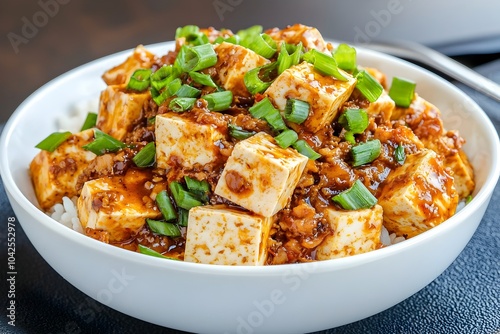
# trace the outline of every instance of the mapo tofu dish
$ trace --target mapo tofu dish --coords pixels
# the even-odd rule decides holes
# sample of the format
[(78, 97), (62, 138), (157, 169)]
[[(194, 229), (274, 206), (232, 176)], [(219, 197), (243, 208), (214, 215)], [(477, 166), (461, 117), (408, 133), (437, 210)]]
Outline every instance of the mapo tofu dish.
[(175, 48), (164, 55), (156, 55), (140, 44), (125, 61), (101, 75), (107, 87), (100, 94), (98, 111), (89, 113), (79, 132), (62, 131), (51, 134), (37, 145), (40, 150), (28, 167), (41, 210), (49, 213), (62, 202), (72, 198), (81, 230), (86, 236), (126, 249), (167, 259), (219, 265), (272, 265), (334, 259), (369, 252), (388, 245), (380, 239), (384, 233), (407, 240), (440, 224), (455, 213), (459, 202), (467, 202), (474, 189), (473, 170), (462, 148), (465, 141), (456, 130), (445, 128), (438, 108), (416, 92), (417, 82), (401, 77), (389, 78), (379, 70), (356, 63), (356, 49), (346, 44), (334, 45), (325, 41), (316, 28), (297, 24), (289, 27), (265, 30), (258, 25), (234, 33), (230, 30), (202, 29), (191, 25), (178, 28), (175, 34)]

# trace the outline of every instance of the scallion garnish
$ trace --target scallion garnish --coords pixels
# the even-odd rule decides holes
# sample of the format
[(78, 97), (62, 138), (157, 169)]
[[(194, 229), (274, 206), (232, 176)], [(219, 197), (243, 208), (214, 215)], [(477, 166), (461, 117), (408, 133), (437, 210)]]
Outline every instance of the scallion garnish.
[(168, 195), (166, 190), (163, 190), (157, 194), (156, 199), (155, 199), (159, 209), (163, 216), (164, 220), (168, 221), (173, 220), (177, 218), (177, 214), (171, 201)]
[(332, 76), (338, 80), (347, 81), (347, 78), (340, 71), (338, 67), (334, 58), (330, 56), (315, 49), (310, 49), (307, 53), (303, 55), (304, 60), (314, 65), (314, 70), (324, 75), (328, 76)]
[(35, 146), (37, 148), (50, 152), (52, 152), (64, 142), (72, 135), (71, 132), (67, 131), (65, 132), (55, 132), (51, 134), (44, 139)]
[(389, 95), (396, 105), (405, 108), (409, 107), (414, 97), (416, 85), (416, 83), (410, 80), (398, 77), (394, 77), (391, 86), (389, 90)]
[(315, 160), (321, 157), (321, 155), (313, 150), (309, 144), (304, 140), (300, 139), (293, 143), (292, 146), (294, 148), (301, 154), (307, 157), (312, 160)]
[(155, 161), (156, 148), (154, 142), (150, 142), (144, 146), (132, 159), (136, 166), (141, 167), (148, 167), (153, 165)]
[(181, 208), (178, 213), (179, 218), (178, 219), (178, 225), (180, 226), (187, 227), (188, 225), (188, 223), (189, 211)]
[(203, 203), (193, 194), (185, 190), (180, 183), (173, 181), (175, 182), (171, 182), (169, 186), (174, 200), (178, 207), (188, 210), (193, 207), (203, 205)]
[(277, 68), (277, 62), (273, 62), (268, 64), (252, 69), (245, 73), (244, 80), (245, 85), (248, 91), (253, 95), (261, 93), (267, 89), (272, 83), (273, 79), (272, 80), (273, 74)]
[(198, 26), (194, 25), (187, 25), (185, 26), (176, 28), (175, 39), (177, 39), (182, 37), (186, 38), (186, 41), (192, 41), (196, 39), (201, 32), (200, 31)]
[(151, 69), (138, 69), (131, 76), (127, 85), (127, 89), (129, 89), (139, 91), (143, 91), (149, 87), (150, 85)]
[(277, 45), (275, 41), (268, 35), (264, 33), (255, 36), (249, 48), (256, 52), (258, 54), (265, 58), (269, 58), (273, 57), (277, 50)]
[(164, 235), (170, 237), (177, 237), (181, 236), (181, 233), (179, 229), (175, 224), (167, 222), (155, 220), (147, 218), (146, 222), (151, 230), (152, 231), (160, 235)]
[(197, 99), (196, 98), (184, 97), (176, 97), (171, 100), (169, 104), (169, 107), (172, 111), (177, 112), (184, 112), (189, 110), (192, 109)]
[(360, 134), (365, 131), (369, 124), (369, 118), (367, 113), (365, 109), (361, 109), (347, 108), (339, 117), (338, 122), (346, 131), (344, 135), (345, 139), (350, 143), (355, 144), (354, 134)]
[[(292, 66), (296, 65), (300, 62), (302, 47), (301, 41), (298, 45), (287, 44), (283, 41), (280, 48), (280, 52), (277, 59), (278, 68), (277, 70), (278, 74), (284, 73), (283, 72)], [(292, 50), (289, 54), (289, 48)]]
[(240, 39), (240, 45), (241, 45), (248, 48), (252, 43), (254, 39), (262, 33), (263, 29), (263, 27), (259, 25), (255, 25), (248, 28), (241, 30), (240, 29), (237, 33), (237, 37), (238, 35)]
[(189, 75), (193, 81), (199, 84), (210, 87), (217, 88), (217, 86), (213, 80), (210, 75), (202, 73), (196, 72), (191, 71), (190, 73), (189, 71)]
[(184, 53), (179, 65), (184, 72), (198, 71), (212, 66), (217, 63), (217, 55), (214, 49), (212, 44), (203, 44), (195, 46), (190, 47), (185, 45), (180, 49), (184, 49)]
[(201, 91), (198, 89), (189, 85), (185, 84), (184, 83), (174, 94), (180, 97), (195, 98), (200, 96), (201, 95)]
[(165, 256), (162, 254), (147, 247), (140, 244), (138, 246), (138, 251), (142, 254), (162, 258), (173, 260), (179, 260), (174, 258)]
[(287, 148), (295, 143), (298, 139), (298, 135), (295, 131), (290, 129), (287, 129), (274, 138), (280, 147), (285, 148)]
[(188, 191), (197, 196), (201, 201), (206, 203), (209, 199), (208, 194), (210, 190), (210, 186), (207, 180), (199, 180), (186, 176), (184, 177)]
[(243, 140), (248, 138), (256, 134), (254, 131), (250, 131), (244, 130), (240, 127), (232, 124), (228, 124), (228, 126), (229, 134), (234, 138), (239, 140)]
[(251, 107), (249, 109), (250, 114), (255, 118), (262, 119), (269, 113), (272, 112), (273, 109), (276, 110), (274, 106), (268, 97), (265, 97), (265, 98), (255, 104)]
[(208, 104), (207, 106), (209, 110), (214, 111), (221, 111), (229, 109), (232, 103), (233, 99), (233, 95), (231, 91), (227, 90), (228, 91), (224, 91), (216, 92), (204, 95), (201, 98), (205, 99)]
[(354, 210), (365, 209), (373, 207), (377, 202), (377, 200), (358, 178), (355, 182), (352, 187), (344, 191), (337, 195), (332, 197), (332, 200), (346, 210)]
[(303, 123), (307, 118), (309, 114), (310, 106), (308, 102), (296, 99), (288, 99), (286, 103), (284, 115), (285, 119), (289, 121), (294, 123), (299, 124)]
[(272, 129), (277, 130), (283, 130), (287, 129), (287, 127), (282, 117), (280, 112), (278, 110), (273, 108), (264, 116), (264, 118), (268, 123), (271, 127)]
[(89, 112), (87, 115), (85, 120), (80, 131), (82, 131), (95, 127), (97, 122), (97, 117), (98, 117), (97, 113)]
[(121, 149), (126, 147), (126, 144), (120, 141), (105, 133), (98, 129), (94, 129), (94, 140), (88, 144), (81, 147), (92, 152), (97, 155), (101, 155), (110, 152), (115, 152)]
[(369, 73), (365, 70), (361, 70), (356, 76), (357, 81), (356, 88), (366, 97), (369, 102), (375, 102), (379, 98), (383, 91), (383, 86)]
[(341, 42), (337, 47), (333, 53), (333, 56), (336, 62), (338, 67), (346, 71), (353, 72), (356, 68), (356, 50), (355, 48)]
[(394, 157), (397, 162), (402, 165), (404, 164), (406, 157), (405, 150), (403, 146), (402, 145), (398, 145), (395, 150), (394, 153)]
[(180, 71), (171, 65), (163, 65), (151, 75), (151, 86), (158, 91), (160, 91), (164, 88), (171, 82), (175, 79), (179, 77)]
[(381, 142), (377, 139), (371, 140), (364, 143), (361, 143), (351, 148), (351, 153), (353, 159), (352, 164), (355, 167), (363, 165), (371, 162), (379, 157), (381, 149)]

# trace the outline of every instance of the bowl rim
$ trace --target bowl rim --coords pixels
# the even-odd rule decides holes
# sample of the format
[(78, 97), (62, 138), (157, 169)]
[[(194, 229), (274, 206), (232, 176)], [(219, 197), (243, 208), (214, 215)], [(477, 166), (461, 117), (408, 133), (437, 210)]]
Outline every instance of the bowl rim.
[[(15, 201), (35, 220), (46, 228), (76, 244), (88, 249), (92, 249), (123, 261), (164, 270), (171, 270), (201, 274), (229, 276), (252, 276), (281, 275), (291, 269), (320, 272), (329, 272), (358, 266), (385, 258), (405, 250), (409, 251), (425, 241), (439, 237), (445, 233), (461, 220), (465, 220), (490, 199), (500, 175), (500, 143), (498, 134), (491, 121), (479, 105), (464, 92), (454, 85), (430, 71), (410, 62), (360, 46), (356, 48), (361, 55), (370, 58), (375, 57), (387, 62), (395, 62), (423, 73), (460, 96), (472, 107), (486, 130), (486, 137), (493, 143), (492, 162), (491, 171), (487, 176), (482, 187), (478, 190), (472, 201), (457, 213), (441, 224), (426, 232), (400, 243), (369, 252), (343, 258), (305, 263), (270, 266), (232, 266), (172, 261), (166, 262), (162, 259), (149, 256), (146, 262), (143, 254), (129, 251), (116, 246), (103, 243), (75, 231), (61, 224), (45, 214), (23, 194), (19, 187), (15, 184), (8, 161), (7, 156), (9, 142), (17, 125), (32, 104), (38, 99), (43, 97), (43, 93), (56, 83), (66, 80), (72, 76), (78, 75), (93, 66), (128, 55), (134, 50), (132, 49), (124, 50), (99, 58), (76, 67), (52, 79), (37, 89), (21, 103), (10, 117), (4, 127), (0, 139), (0, 156), (4, 156), (0, 162), (0, 175), (3, 181), (4, 187), (9, 196), (9, 201)], [(167, 41), (144, 46), (151, 51), (170, 50), (175, 41)]]

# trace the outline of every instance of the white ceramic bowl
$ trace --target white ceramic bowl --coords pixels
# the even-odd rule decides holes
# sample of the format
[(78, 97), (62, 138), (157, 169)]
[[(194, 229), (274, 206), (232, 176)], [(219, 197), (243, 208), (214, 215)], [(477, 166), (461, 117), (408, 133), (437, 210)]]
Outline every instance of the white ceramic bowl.
[[(27, 167), (37, 151), (33, 146), (50, 133), (57, 130), (55, 119), (65, 114), (81, 100), (96, 99), (103, 86), (100, 77), (104, 71), (123, 61), (130, 51), (106, 57), (75, 69), (55, 79), (39, 89), (19, 106), (6, 125), (1, 138), (1, 174), (6, 191), (19, 221), (35, 248), (56, 271), (77, 288), (98, 301), (131, 316), (156, 324), (187, 331), (209, 333), (303, 333), (335, 327), (368, 317), (400, 302), (426, 286), (446, 269), (464, 248), (480, 222), (499, 177), (499, 142), (497, 133), (484, 112), (468, 97), (452, 85), (430, 73), (406, 62), (368, 50), (359, 49), (359, 64), (379, 68), (389, 76), (397, 75), (413, 79), (418, 83), (418, 93), (441, 108), (447, 128), (459, 129), (468, 142), (465, 147), (475, 169), (477, 186), (472, 202), (449, 220), (429, 231), (407, 241), (383, 249), (352, 257), (314, 263), (259, 267), (235, 267), (197, 264), (164, 260), (128, 251), (96, 241), (58, 223), (38, 210)], [(165, 54), (173, 43), (149, 46), (157, 54)]]

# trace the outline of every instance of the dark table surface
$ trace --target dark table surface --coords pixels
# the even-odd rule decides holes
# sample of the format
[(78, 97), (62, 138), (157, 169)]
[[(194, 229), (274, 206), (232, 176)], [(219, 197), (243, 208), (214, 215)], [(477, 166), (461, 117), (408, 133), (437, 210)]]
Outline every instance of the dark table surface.
[[(490, 204), (478, 229), (465, 249), (446, 271), (425, 288), (394, 307), (368, 318), (351, 324), (321, 332), (322, 334), (346, 333), (500, 333), (500, 185), (497, 184)], [(49, 266), (33, 247), (18, 223), (16, 229), (15, 254), (17, 274), (16, 279), (16, 318), (15, 327), (8, 325), (6, 297), (8, 292), (7, 277), (1, 279), (0, 294), (2, 301), (2, 311), (0, 311), (0, 333), (181, 333), (180, 331), (165, 329), (127, 316), (98, 303), (75, 288), (67, 282)], [(8, 259), (6, 226), (10, 218), (15, 216), (7, 200), (3, 186), (0, 180), (0, 233), (2, 276), (6, 275)], [(491, 100), (459, 84), (457, 85), (464, 90), (487, 112), (498, 131), (500, 131), (500, 103)], [(481, 73), (500, 83), (500, 59), (476, 68)]]

